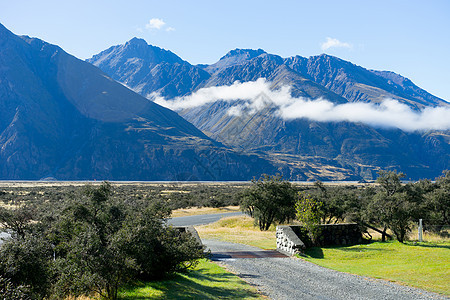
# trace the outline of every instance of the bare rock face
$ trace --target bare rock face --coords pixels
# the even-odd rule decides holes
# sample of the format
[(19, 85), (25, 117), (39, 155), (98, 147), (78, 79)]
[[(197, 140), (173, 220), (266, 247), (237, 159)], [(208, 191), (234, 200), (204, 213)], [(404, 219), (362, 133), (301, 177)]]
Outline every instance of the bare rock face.
[[(275, 168), (267, 161), (255, 156), (240, 154), (211, 139), (176, 113), (160, 106), (135, 93), (109, 77), (95, 66), (71, 56), (58, 47), (34, 38), (16, 36), (0, 24), (0, 179), (38, 179), (52, 177), (60, 179), (159, 180), (246, 180), (265, 172), (274, 172)], [(179, 65), (182, 70), (186, 63), (167, 51), (153, 51), (153, 61), (167, 60)], [(131, 41), (136, 54), (148, 50), (142, 41)], [(192, 81), (195, 76), (188, 72), (188, 78)], [(181, 79), (174, 91), (184, 83)]]

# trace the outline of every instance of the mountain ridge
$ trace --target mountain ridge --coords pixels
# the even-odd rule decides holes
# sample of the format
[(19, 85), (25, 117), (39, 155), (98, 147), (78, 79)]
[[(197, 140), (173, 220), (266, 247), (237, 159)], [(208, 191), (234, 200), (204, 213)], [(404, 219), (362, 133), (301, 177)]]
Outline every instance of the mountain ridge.
[[(396, 129), (384, 129), (358, 123), (346, 122), (321, 122), (304, 119), (290, 120), (282, 120), (270, 105), (250, 114), (230, 114), (230, 108), (244, 104), (240, 100), (230, 101), (219, 100), (199, 107), (178, 110), (178, 113), (212, 138), (241, 151), (250, 151), (273, 161), (279, 161), (286, 167), (282, 170), (291, 178), (302, 179), (312, 179), (325, 176), (333, 176), (331, 171), (342, 174), (352, 174), (368, 179), (375, 179), (377, 170), (384, 169), (395, 169), (404, 171), (414, 178), (420, 178), (424, 173), (431, 177), (440, 175), (443, 168), (450, 168), (450, 147), (449, 132), (406, 132)], [(426, 92), (415, 85), (408, 79), (397, 74), (370, 70), (341, 59), (324, 54), (307, 58), (298, 55), (287, 58), (268, 53), (263, 50), (235, 49), (226, 54), (217, 62), (211, 65), (202, 65), (196, 68), (208, 71), (209, 75), (189, 91), (174, 95), (174, 98), (194, 94), (203, 88), (230, 86), (238, 82), (245, 83), (265, 78), (273, 91), (289, 85), (291, 96), (309, 99), (326, 99), (337, 105), (355, 102), (363, 102), (379, 104), (385, 99), (393, 99), (408, 106), (412, 109), (418, 111), (426, 107), (449, 106), (447, 102)], [(154, 94), (164, 95), (157, 88), (146, 94), (151, 100)], [(291, 171), (299, 168), (304, 172), (305, 176), (292, 175)], [(128, 83), (133, 89), (133, 81)], [(164, 96), (169, 102), (171, 97)]]
[(211, 139), (173, 111), (158, 105), (137, 94), (109, 77), (97, 67), (76, 58), (65, 52), (59, 47), (35, 38), (17, 36), (1, 25), (0, 30), (0, 138), (0, 179), (36, 180), (48, 177), (65, 180), (247, 180), (268, 170), (275, 172), (276, 168), (266, 160), (255, 156), (238, 153)]

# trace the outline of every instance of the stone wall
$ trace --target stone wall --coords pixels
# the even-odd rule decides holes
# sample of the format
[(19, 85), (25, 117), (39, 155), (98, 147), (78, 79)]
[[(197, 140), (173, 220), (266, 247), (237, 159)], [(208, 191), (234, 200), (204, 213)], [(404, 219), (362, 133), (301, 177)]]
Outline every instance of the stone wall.
[(173, 227), (183, 233), (186, 232), (192, 235), (192, 237), (196, 240), (199, 245), (200, 248), (204, 247), (203, 246), (202, 242), (199, 236), (197, 231), (196, 230), (193, 226), (175, 226)]
[(291, 255), (301, 252), (308, 247), (317, 246), (331, 246), (333, 245), (342, 246), (358, 244), (364, 242), (360, 229), (358, 225), (354, 223), (348, 224), (333, 224), (319, 225), (317, 229), (318, 230), (317, 239), (313, 242), (309, 237), (307, 230), (302, 226), (277, 226), (276, 236), (277, 240), (277, 250), (286, 254)]
[(296, 234), (290, 226), (277, 226), (276, 231), (276, 237), (277, 249), (278, 251), (287, 255), (291, 255), (291, 256), (304, 251), (306, 249), (306, 245), (304, 243)]

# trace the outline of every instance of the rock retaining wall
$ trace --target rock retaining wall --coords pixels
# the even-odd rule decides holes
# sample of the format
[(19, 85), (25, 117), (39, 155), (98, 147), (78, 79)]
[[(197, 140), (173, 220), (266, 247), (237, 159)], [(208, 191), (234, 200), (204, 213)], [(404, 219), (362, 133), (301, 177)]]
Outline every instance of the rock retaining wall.
[(196, 230), (193, 226), (175, 226), (173, 227), (183, 233), (186, 232), (192, 235), (192, 237), (196, 240), (199, 245), (200, 248), (204, 247), (203, 246), (202, 242), (199, 236), (197, 231)]
[(311, 240), (306, 229), (302, 226), (277, 226), (276, 236), (277, 240), (277, 250), (288, 255), (293, 255), (302, 251), (308, 247), (317, 246), (327, 246), (336, 245), (341, 246), (359, 244), (363, 242), (362, 234), (358, 225), (354, 223), (348, 224), (330, 224), (318, 226), (317, 238), (313, 243)]

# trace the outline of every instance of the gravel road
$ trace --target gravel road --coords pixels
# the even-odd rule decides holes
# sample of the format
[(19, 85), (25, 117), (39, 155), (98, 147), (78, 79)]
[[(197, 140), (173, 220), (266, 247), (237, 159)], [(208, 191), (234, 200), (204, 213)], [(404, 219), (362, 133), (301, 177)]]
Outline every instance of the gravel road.
[(339, 272), (324, 268), (297, 258), (233, 258), (233, 252), (254, 251), (260, 253), (261, 249), (244, 245), (212, 240), (203, 240), (204, 244), (214, 253), (221, 253), (215, 259), (246, 281), (256, 286), (260, 291), (271, 299), (281, 300), (286, 299), (370, 299), (382, 300), (391, 299), (399, 300), (424, 299), (450, 299), (443, 296), (421, 290), (400, 285), (385, 281)]
[(212, 214), (196, 215), (172, 218), (168, 220), (168, 223), (174, 226), (193, 226), (207, 224), (215, 222), (221, 219), (221, 218), (242, 215), (243, 213), (241, 212), (229, 212), (225, 213)]

